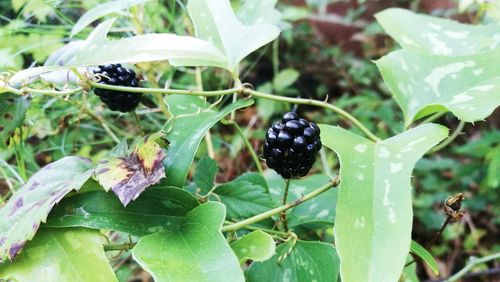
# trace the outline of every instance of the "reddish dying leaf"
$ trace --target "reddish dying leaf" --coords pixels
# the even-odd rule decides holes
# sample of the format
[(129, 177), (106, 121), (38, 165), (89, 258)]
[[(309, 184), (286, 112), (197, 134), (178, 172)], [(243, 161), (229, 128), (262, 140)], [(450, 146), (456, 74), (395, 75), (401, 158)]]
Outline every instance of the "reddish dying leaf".
[(134, 200), (148, 187), (159, 182), (165, 175), (165, 170), (162, 161), (165, 157), (163, 150), (157, 141), (162, 135), (162, 133), (156, 133), (144, 139), (142, 139), (135, 144), (131, 153), (101, 161), (96, 168), (95, 175), (96, 178), (106, 191), (112, 190), (118, 197), (125, 207), (130, 201)]

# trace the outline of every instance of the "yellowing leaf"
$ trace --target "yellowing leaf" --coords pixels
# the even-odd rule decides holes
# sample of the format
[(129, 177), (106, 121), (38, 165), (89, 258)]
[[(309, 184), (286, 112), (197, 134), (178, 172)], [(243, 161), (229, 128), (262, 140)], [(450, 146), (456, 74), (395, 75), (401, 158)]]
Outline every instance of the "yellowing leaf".
[(125, 206), (131, 201), (135, 199), (148, 187), (159, 182), (165, 175), (165, 170), (162, 161), (165, 157), (163, 150), (155, 141), (161, 137), (162, 133), (156, 133), (136, 143), (131, 153), (125, 155), (113, 157), (109, 159), (101, 161), (96, 168), (95, 177), (107, 192), (110, 188)]

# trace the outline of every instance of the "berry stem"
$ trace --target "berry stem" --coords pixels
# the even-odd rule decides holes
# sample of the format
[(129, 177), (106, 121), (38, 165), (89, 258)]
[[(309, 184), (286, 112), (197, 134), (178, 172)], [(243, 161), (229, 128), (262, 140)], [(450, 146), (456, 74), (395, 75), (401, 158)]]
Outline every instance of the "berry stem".
[(321, 194), (338, 185), (341, 179), (337, 178), (328, 183), (313, 191), (294, 201), (262, 213), (241, 221), (236, 223), (224, 226), (221, 229), (222, 232), (234, 231), (268, 218), (281, 213), (313, 198)]
[[(287, 202), (288, 195), (291, 179), (285, 179), (285, 187), (282, 201), (282, 205), (285, 205)], [(283, 225), (284, 230), (287, 231), (288, 231), (288, 225), (286, 213), (286, 210), (280, 213), (280, 218)]]

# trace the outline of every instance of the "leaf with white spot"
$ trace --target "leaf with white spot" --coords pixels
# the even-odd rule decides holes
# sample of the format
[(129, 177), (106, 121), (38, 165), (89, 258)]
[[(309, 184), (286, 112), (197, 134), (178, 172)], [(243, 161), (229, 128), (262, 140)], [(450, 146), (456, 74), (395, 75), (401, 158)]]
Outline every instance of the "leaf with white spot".
[(161, 33), (157, 34), (144, 34), (117, 40), (108, 40), (106, 37), (115, 19), (111, 19), (99, 24), (83, 43), (73, 44), (70, 52), (65, 53), (64, 65), (56, 64), (58, 65), (30, 68), (17, 73), (8, 81), (12, 85), (27, 82), (32, 78), (44, 73), (77, 67), (81, 67), (113, 63), (133, 63), (166, 60), (184, 60), (186, 66), (208, 66), (225, 67), (227, 61), (225, 55), (216, 47), (212, 44), (206, 41), (192, 37)]
[(257, 1), (253, 0), (245, 0), (244, 4), (240, 10), (237, 15), (241, 22), (246, 25), (250, 25), (260, 23), (266, 23), (273, 24), (277, 25), (281, 19), (281, 13), (275, 7), (278, 0), (261, 0)]
[(320, 125), (323, 144), (337, 152), (340, 160), (340, 183), (336, 212), (335, 229), (335, 242), (341, 261), (341, 276), (343, 281), (397, 281), (403, 269), (410, 248), (412, 224), (411, 175), (414, 166), (424, 153), (447, 136), (448, 131), (445, 127), (434, 124), (425, 124), (385, 140), (376, 143), (339, 127), (324, 125)]
[(53, 206), (72, 190), (79, 190), (84, 183), (91, 177), (93, 170), (92, 162), (88, 159), (79, 157), (65, 157), (44, 167), (32, 176), (10, 199), (7, 204), (0, 209), (0, 261), (9, 260), (13, 259), (22, 249), (26, 242), (32, 239), (39, 227), (41, 222), (45, 222), (48, 215)]
[(256, 230), (246, 235), (232, 243), (230, 245), (232, 249), (238, 257), (241, 265), (248, 260), (257, 261), (263, 261), (267, 260), (272, 257), (275, 253), (276, 244), (273, 239), (270, 235), (259, 230)]
[(405, 124), (409, 125), (415, 120), (439, 111), (450, 111), (461, 120), (468, 122), (481, 120), (489, 116), (500, 103), (500, 68), (496, 67), (500, 64), (500, 49), (484, 53), (457, 57), (448, 57), (418, 54), (407, 50), (398, 50), (380, 59), (376, 63), (385, 81), (402, 110), (405, 117)]
[(101, 241), (102, 237), (98, 231), (81, 228), (66, 228), (62, 229), (42, 228), (33, 241), (28, 243), (25, 249), (13, 263), (0, 264), (0, 281), (81, 281), (104, 282), (113, 282), (118, 281), (109, 262), (103, 249)]
[(447, 19), (443, 19), (426, 15), (417, 14), (405, 9), (395, 8), (390, 8), (375, 15), (377, 20), (388, 34), (392, 37), (405, 49), (422, 53), (438, 55), (455, 56), (470, 55), (482, 52), (486, 52), (500, 47), (500, 25), (493, 24), (487, 25), (473, 25), (463, 24)]
[(110, 188), (116, 194), (124, 206), (134, 200), (148, 187), (159, 182), (165, 175), (165, 170), (162, 162), (165, 157), (164, 151), (156, 141), (164, 134), (159, 132), (140, 140), (135, 144), (131, 153), (102, 160), (97, 166), (95, 172), (95, 177), (107, 192)]
[(133, 249), (133, 257), (144, 269), (150, 273), (156, 281), (229, 281), (233, 282), (244, 281), (244, 276), (239, 264), (238, 259), (230, 247), (220, 230), (225, 218), (225, 208), (221, 203), (209, 202), (197, 207), (189, 212), (183, 219), (179, 228), (174, 228), (142, 237)]
[(253, 262), (246, 273), (247, 281), (251, 282), (272, 281), (287, 281), (291, 282), (314, 281), (322, 281), (337, 282), (339, 273), (339, 257), (333, 245), (321, 242), (317, 242), (297, 241), (294, 246), (291, 240), (278, 246), (276, 254), (270, 259), (263, 262)]
[(147, 2), (151, 0), (118, 0), (116, 1), (112, 1), (100, 4), (94, 7), (81, 16), (72, 28), (70, 36), (72, 37), (78, 33), (90, 24), (96, 20), (106, 15), (126, 9), (136, 5), (142, 4)]
[[(280, 30), (275, 24), (279, 14), (274, 8), (274, 3), (267, 3), (268, 1), (257, 5), (257, 1), (246, 1), (251, 3), (246, 3), (243, 7), (245, 10), (240, 11), (240, 16), (247, 13), (250, 15), (258, 15), (255, 20), (249, 21), (246, 16), (242, 16), (244, 22), (241, 22), (236, 16), (232, 8), (229, 0), (189, 0), (187, 6), (191, 18), (194, 25), (196, 37), (214, 44), (226, 57), (225, 68), (231, 72), (236, 73), (239, 62), (252, 52), (263, 46), (278, 37)], [(179, 58), (171, 61), (173, 65), (188, 65), (190, 61), (183, 58)]]

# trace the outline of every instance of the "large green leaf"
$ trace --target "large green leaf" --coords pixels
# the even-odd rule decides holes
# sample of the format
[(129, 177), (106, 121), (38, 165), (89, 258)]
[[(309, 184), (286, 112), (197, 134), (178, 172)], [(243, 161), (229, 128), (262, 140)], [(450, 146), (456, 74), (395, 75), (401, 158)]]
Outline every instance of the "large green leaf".
[(234, 242), (230, 244), (231, 247), (239, 259), (240, 263), (243, 263), (248, 260), (257, 261), (264, 261), (272, 257), (275, 253), (276, 244), (273, 239), (270, 235), (259, 230), (256, 230), (246, 235)]
[(24, 97), (21, 97), (17, 95), (11, 94), (0, 94), (0, 148), (5, 148), (12, 134), (15, 129), (22, 125), (25, 119), (25, 115), (29, 107), (29, 100)]
[(340, 182), (334, 231), (336, 245), (341, 261), (341, 273), (342, 281), (397, 281), (403, 269), (410, 248), (412, 221), (411, 187), (410, 182), (412, 170), (417, 160), (429, 149), (447, 136), (447, 128), (434, 124), (425, 124), (385, 140), (376, 143), (339, 127), (321, 125), (321, 138), (324, 145), (336, 151), (340, 160)]
[(177, 229), (184, 216), (191, 210), (198, 206), (199, 204), (195, 197), (187, 191), (171, 187), (152, 187), (147, 190), (136, 200), (132, 202), (125, 208), (118, 199), (113, 194), (102, 191), (93, 191), (75, 194), (65, 199), (52, 210), (46, 225), (53, 227), (74, 227), (78, 226), (96, 229), (105, 229), (125, 232), (137, 236), (142, 236), (148, 234), (165, 230), (171, 228)]
[(90, 24), (96, 20), (106, 15), (126, 9), (136, 5), (142, 4), (151, 0), (118, 0), (100, 4), (91, 9), (81, 16), (72, 28), (70, 36), (72, 37), (78, 33)]
[(241, 176), (232, 181), (217, 187), (214, 191), (222, 203), (224, 203), (227, 209), (227, 218), (230, 220), (241, 220), (266, 211), (273, 208), (275, 205), (270, 195), (264, 178), (257, 173), (249, 173)]
[[(288, 223), (290, 227), (313, 223), (329, 224), (333, 224), (335, 217), (335, 207), (337, 200), (337, 189), (330, 189), (330, 190), (288, 211)], [(328, 176), (318, 174), (299, 179), (292, 179), (290, 185), (288, 199), (289, 202), (299, 199), (305, 194), (309, 193), (330, 181)], [(272, 195), (276, 201), (280, 201), (283, 196), (285, 184), (283, 178), (273, 171), (269, 170), (266, 173), (266, 178)]]
[(500, 25), (490, 24), (492, 25), (476, 26), (459, 23), (451, 20), (438, 18), (426, 15), (416, 14), (408, 10), (396, 8), (392, 8), (376, 14), (377, 19), (387, 33), (392, 37), (405, 49), (416, 52), (437, 55), (456, 56), (469, 55), (492, 50), (500, 47)]
[(164, 167), (162, 162), (165, 157), (165, 153), (157, 141), (163, 134), (161, 131), (144, 138), (140, 138), (134, 145), (130, 152), (122, 154), (118, 154), (114, 157), (109, 157), (101, 161), (97, 166), (95, 172), (95, 177), (107, 192), (110, 189), (117, 195), (124, 206), (137, 199), (144, 190), (150, 186), (159, 182), (165, 175)]
[(16, 73), (9, 81), (11, 85), (28, 81), (28, 79), (47, 72), (75, 67), (79, 67), (112, 63), (132, 63), (164, 60), (181, 59), (190, 61), (185, 65), (196, 66), (203, 65), (225, 67), (226, 63), (226, 58), (220, 51), (220, 50), (207, 41), (187, 36), (180, 36), (172, 34), (145, 34), (117, 40), (107, 40), (106, 37), (115, 19), (111, 19), (104, 22), (98, 26), (94, 30), (83, 43), (73, 45), (68, 55), (73, 55), (65, 59), (63, 66), (59, 65), (30, 68)]
[[(240, 11), (240, 17), (244, 12), (253, 15), (260, 15), (251, 23), (243, 16), (246, 23), (242, 23), (236, 16), (232, 8), (229, 0), (189, 0), (187, 6), (189, 13), (194, 25), (196, 37), (212, 43), (226, 56), (225, 68), (234, 73), (238, 72), (237, 66), (241, 60), (254, 51), (278, 37), (280, 30), (275, 24), (275, 17), (280, 15), (274, 8), (275, 3), (260, 5), (244, 5), (244, 10)], [(189, 60), (182, 58), (170, 61), (175, 65), (192, 65)]]
[(107, 282), (118, 281), (105, 255), (101, 242), (101, 237), (98, 231), (80, 228), (60, 229), (42, 228), (33, 241), (28, 244), (22, 254), (12, 263), (0, 264), (0, 280), (4, 279), (22, 282), (33, 281), (84, 281)]
[[(253, 104), (253, 100), (240, 100), (218, 111), (212, 109), (208, 109), (203, 106), (203, 100), (193, 97), (180, 97), (176, 94), (171, 97), (167, 97), (167, 101), (170, 106), (173, 115), (177, 116), (174, 121), (173, 126), (167, 137), (170, 142), (169, 148), (167, 152), (167, 156), (163, 162), (166, 168), (167, 176), (166, 183), (171, 186), (179, 187), (183, 187), (196, 152), (203, 138), (210, 128), (214, 126), (218, 121), (233, 111), (242, 108), (247, 107)], [(191, 112), (184, 113), (189, 110)], [(178, 117), (178, 114), (183, 113)]]
[(401, 50), (393, 52), (376, 61), (384, 79), (403, 112), (405, 117), (405, 124), (409, 125), (414, 120), (438, 111), (449, 110), (460, 119), (467, 122), (472, 122), (483, 119), (492, 113), (495, 108), (500, 104), (500, 70), (497, 66), (500, 62), (500, 48), (492, 51), (474, 55), (468, 55), (453, 57), (436, 56), (419, 54), (406, 50)]
[(225, 217), (225, 209), (221, 203), (210, 202), (199, 206), (188, 213), (178, 229), (172, 229), (142, 237), (133, 250), (133, 257), (144, 269), (151, 273), (156, 281), (227, 281), (234, 282), (245, 280), (237, 258), (226, 241), (220, 230)]
[[(277, 254), (270, 259), (263, 262), (253, 262), (246, 274), (247, 281), (251, 282), (270, 281), (281, 281), (300, 282), (304, 281), (333, 282), (338, 281), (339, 267), (339, 259), (336, 251), (333, 245), (321, 242), (317, 242), (297, 241), (294, 247), (290, 242), (282, 244), (277, 248)], [(289, 254), (280, 261), (277, 260), (289, 252)]]
[(66, 157), (62, 159), (47, 165), (35, 174), (16, 192), (6, 205), (0, 209), (0, 261), (14, 258), (20, 252), (27, 241), (32, 239), (38, 229), (41, 222), (45, 222), (47, 216), (54, 205), (58, 202), (68, 193), (74, 189), (77, 190), (89, 179), (93, 172), (92, 163), (89, 159), (78, 157)]

